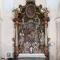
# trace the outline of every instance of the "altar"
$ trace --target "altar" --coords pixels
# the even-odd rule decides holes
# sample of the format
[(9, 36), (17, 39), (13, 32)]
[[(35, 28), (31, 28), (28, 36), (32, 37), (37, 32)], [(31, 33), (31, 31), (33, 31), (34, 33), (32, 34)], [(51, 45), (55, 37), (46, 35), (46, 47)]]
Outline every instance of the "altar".
[(26, 5), (25, 6), (19, 5), (19, 7), (13, 10), (14, 14), (13, 23), (14, 21), (14, 30), (15, 30), (13, 42), (14, 42), (14, 52), (13, 56), (14, 54), (14, 59), (17, 60), (18, 57), (18, 60), (45, 60), (45, 56), (46, 56), (46, 60), (50, 60), (48, 59), (49, 57), (49, 51), (48, 46), (49, 48), (48, 44), (49, 40), (48, 39), (48, 32), (47, 28), (48, 28), (49, 17), (48, 14), (49, 12), (46, 7), (45, 9), (41, 4), (38, 6), (36, 6), (35, 1), (36, 0), (26, 0)]
[(37, 54), (19, 54), (18, 56), (18, 60), (45, 60), (45, 58), (46, 58), (44, 54), (43, 53), (39, 54), (41, 53)]

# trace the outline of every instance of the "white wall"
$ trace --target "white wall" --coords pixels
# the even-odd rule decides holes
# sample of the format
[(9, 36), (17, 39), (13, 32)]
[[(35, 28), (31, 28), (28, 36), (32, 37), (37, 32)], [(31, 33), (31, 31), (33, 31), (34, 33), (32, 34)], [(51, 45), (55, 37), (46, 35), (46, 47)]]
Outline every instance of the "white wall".
[[(2, 4), (1, 10), (2, 14), (1, 13), (2, 17), (1, 15), (3, 21), (2, 26), (2, 57), (6, 57), (5, 58), (7, 57), (7, 53), (10, 53), (8, 52), (12, 53), (13, 51), (13, 44), (12, 39), (14, 35), (13, 30), (14, 32), (14, 27), (13, 29), (14, 25), (13, 27), (12, 16), (12, 12), (11, 12), (14, 8), (18, 7), (19, 4), (25, 5), (25, 2), (27, 1), (23, 0), (1, 0)], [(59, 0), (46, 0), (47, 4), (48, 10), (49, 8), (50, 14), (49, 12), (50, 20), (48, 30), (49, 33), (48, 34), (50, 39), (50, 43), (51, 43), (53, 44), (49, 47), (50, 51), (49, 49), (50, 53), (50, 60), (56, 60), (56, 31), (55, 18), (58, 17), (57, 14), (58, 9), (57, 11), (58, 7), (57, 9)], [(43, 6), (45, 7), (46, 6), (45, 1), (45, 0), (36, 0), (36, 4), (38, 5), (43, 2)]]
[(2, 25), (1, 20), (0, 18), (0, 59), (1, 57), (2, 52), (1, 54), (2, 51), (1, 46), (2, 43), (1, 42), (1, 23)]
[(2, 3), (1, 2), (3, 1), (0, 1), (0, 60), (1, 58), (2, 54), (1, 56), (2, 52), (2, 48), (1, 45), (2, 47), (1, 43), (2, 45), (1, 39), (2, 31), (1, 33), (2, 27), (2, 22), (1, 13), (1, 9)]
[(11, 18), (8, 16), (11, 14), (7, 13), (6, 14), (4, 17), (4, 20), (2, 24), (2, 57), (7, 57), (7, 53), (12, 53), (13, 51), (13, 40), (12, 42), (13, 34), (13, 24)]
[(57, 36), (56, 45), (57, 53), (56, 51), (57, 59), (58, 60), (60, 60), (60, 18), (57, 18), (56, 21), (56, 26)]
[(13, 1), (14, 0), (5, 0), (3, 1), (4, 0), (0, 1), (2, 2), (1, 11), (2, 23), (2, 34), (1, 38), (2, 36), (1, 40), (2, 44), (1, 43), (2, 52), (2, 56), (3, 58), (7, 58), (7, 53), (11, 53), (12, 55), (13, 51), (13, 43), (12, 39), (14, 35), (13, 34), (13, 27), (12, 16), (11, 12), (14, 4)]

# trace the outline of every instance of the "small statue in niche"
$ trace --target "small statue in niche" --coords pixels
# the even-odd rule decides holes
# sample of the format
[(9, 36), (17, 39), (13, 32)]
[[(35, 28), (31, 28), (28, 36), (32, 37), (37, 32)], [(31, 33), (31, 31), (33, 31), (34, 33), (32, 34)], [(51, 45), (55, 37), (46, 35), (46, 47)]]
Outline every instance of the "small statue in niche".
[(39, 10), (41, 13), (42, 7), (42, 5), (39, 6)]
[(33, 53), (33, 48), (32, 44), (29, 48), (29, 52), (32, 53)]
[(19, 5), (19, 10), (20, 14), (22, 11), (22, 7), (23, 6)]
[(41, 29), (41, 35), (40, 40), (39, 51), (41, 53), (45, 52), (44, 51), (44, 46), (45, 42), (44, 44), (45, 40), (44, 42), (45, 38), (44, 33)]
[(19, 42), (19, 47), (21, 54), (23, 51), (24, 47), (23, 43), (24, 45), (24, 36), (23, 29), (21, 33), (20, 31), (20, 35), (19, 33), (20, 36), (18, 44)]
[(17, 8), (13, 10), (14, 14), (14, 17), (17, 18), (18, 18), (18, 12), (19, 14), (18, 8)]
[(24, 36), (23, 29), (21, 33), (20, 31), (20, 41), (19, 39), (20, 45), (23, 45), (24, 40)]
[(41, 29), (41, 33), (40, 44), (43, 45), (44, 45), (44, 39), (45, 41), (44, 34), (44, 33)]

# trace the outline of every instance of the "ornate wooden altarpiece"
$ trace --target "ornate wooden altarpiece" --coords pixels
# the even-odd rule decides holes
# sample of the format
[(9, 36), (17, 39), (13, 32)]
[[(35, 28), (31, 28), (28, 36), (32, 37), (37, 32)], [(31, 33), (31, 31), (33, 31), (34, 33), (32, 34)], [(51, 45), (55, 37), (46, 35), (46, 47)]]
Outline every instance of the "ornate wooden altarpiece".
[(49, 52), (48, 49), (48, 36), (47, 31), (49, 19), (48, 14), (49, 10), (48, 12), (47, 8), (43, 8), (42, 5), (38, 6), (36, 6), (35, 1), (36, 0), (26, 0), (26, 5), (25, 6), (19, 5), (19, 7), (18, 8), (13, 10), (14, 14), (14, 19), (13, 19), (15, 31), (14, 44), (14, 58), (16, 59), (19, 54), (22, 53), (44, 53), (46, 56), (47, 58), (49, 54), (47, 53)]

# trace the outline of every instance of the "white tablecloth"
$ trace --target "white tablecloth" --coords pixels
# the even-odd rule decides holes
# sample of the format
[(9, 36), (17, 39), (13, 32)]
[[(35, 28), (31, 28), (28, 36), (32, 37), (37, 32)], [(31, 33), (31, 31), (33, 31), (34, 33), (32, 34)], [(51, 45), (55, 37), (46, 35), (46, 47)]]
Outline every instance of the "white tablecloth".
[(27, 57), (31, 58), (35, 58), (33, 57), (38, 58), (45, 58), (45, 56), (42, 52), (41, 54), (19, 54), (18, 58), (29, 58)]

